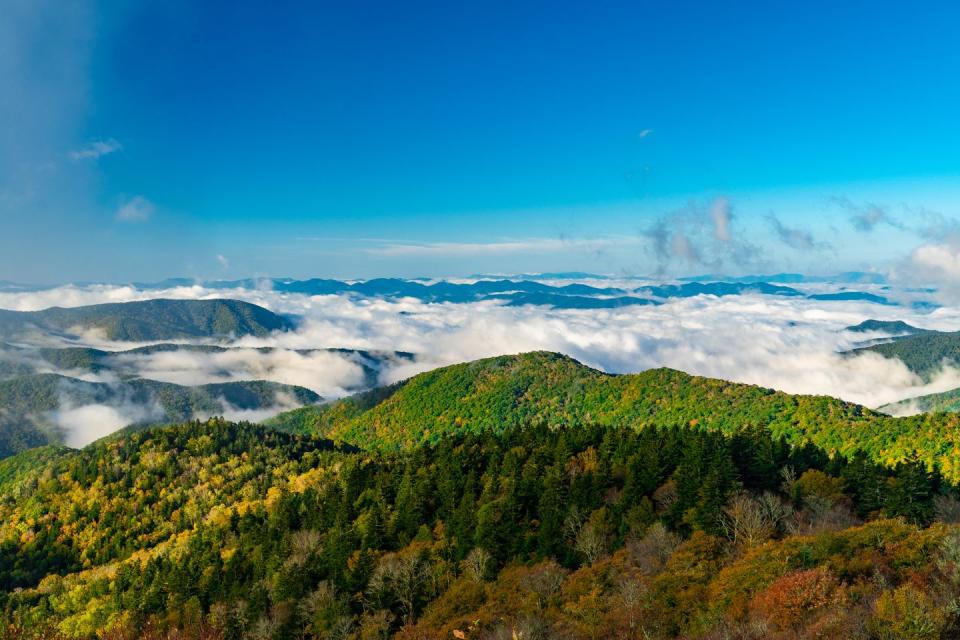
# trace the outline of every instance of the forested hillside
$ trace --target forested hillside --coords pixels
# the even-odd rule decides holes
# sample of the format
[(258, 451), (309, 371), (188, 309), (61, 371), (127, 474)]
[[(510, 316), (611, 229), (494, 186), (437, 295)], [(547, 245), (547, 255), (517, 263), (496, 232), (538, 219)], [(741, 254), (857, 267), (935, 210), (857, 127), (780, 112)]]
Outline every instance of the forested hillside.
[[(205, 344), (175, 343), (158, 343), (115, 351), (86, 347), (48, 347), (36, 348), (19, 346), (0, 342), (0, 379), (33, 373), (48, 372), (51, 368), (61, 371), (98, 373), (109, 370), (121, 377), (138, 377), (138, 365), (144, 358), (166, 354), (219, 354), (230, 355), (250, 352), (266, 355), (276, 353), (276, 349), (268, 347), (245, 348)], [(380, 370), (385, 363), (412, 360), (414, 355), (408, 352), (326, 348), (322, 349), (301, 349), (293, 352), (299, 355), (328, 354), (338, 355), (357, 363), (363, 369), (364, 377), (363, 388), (375, 386)]]
[(955, 389), (950, 391), (924, 395), (904, 400), (879, 407), (878, 411), (895, 415), (940, 412), (948, 412), (953, 413), (960, 412), (960, 389)]
[(944, 332), (929, 331), (900, 337), (893, 341), (861, 348), (850, 352), (855, 354), (867, 351), (878, 353), (886, 357), (900, 359), (913, 372), (927, 379), (945, 365), (954, 366), (960, 365), (960, 332)]
[(158, 424), (188, 420), (196, 416), (222, 415), (225, 410), (255, 410), (275, 406), (279, 399), (286, 399), (288, 404), (305, 404), (318, 402), (321, 398), (309, 389), (266, 381), (246, 381), (210, 384), (190, 387), (139, 378), (113, 383), (91, 382), (54, 374), (33, 374), (0, 381), (0, 459), (31, 447), (64, 441), (64, 429), (58, 420), (59, 410), (94, 404), (122, 407), (127, 406), (144, 407), (142, 412), (134, 412), (130, 423), (138, 425)]
[(181, 300), (153, 299), (133, 302), (103, 304), (70, 308), (54, 307), (38, 311), (27, 312), (0, 310), (0, 339), (27, 338), (34, 334), (54, 334), (75, 335), (83, 332), (98, 331), (106, 340), (127, 341), (149, 341), (253, 335), (262, 336), (274, 331), (292, 329), (291, 321), (259, 306), (236, 300), (221, 299), (207, 300)]
[(608, 375), (582, 365), (563, 355), (541, 352), (482, 360), (429, 371), (387, 389), (379, 389), (327, 405), (299, 409), (273, 419), (269, 424), (302, 433), (313, 433), (366, 448), (392, 450), (435, 441), (452, 434), (499, 432), (514, 426), (544, 425), (553, 427), (591, 425), (627, 426), (635, 429), (686, 426), (732, 434), (751, 427), (762, 427), (796, 445), (810, 442), (829, 452), (866, 452), (876, 463), (891, 464), (917, 457), (928, 465), (937, 465), (950, 480), (960, 480), (960, 417), (940, 414), (895, 419), (833, 398), (818, 396), (795, 396), (759, 387), (692, 376), (670, 369), (656, 369), (633, 375)]
[(934, 519), (955, 520), (960, 509), (954, 490), (915, 462), (884, 469), (859, 458), (830, 457), (814, 446), (792, 447), (760, 426), (732, 435), (682, 426), (637, 430), (608, 426), (553, 428), (543, 424), (455, 436), (390, 454), (334, 449), (330, 441), (214, 421), (156, 429), (102, 442), (78, 452), (50, 451), (24, 464), (16, 457), (0, 463), (0, 606), (5, 621), (0, 637), (87, 638), (571, 638), (770, 637), (933, 638), (958, 628), (951, 601), (960, 579), (960, 531)]
[(875, 332), (888, 334), (891, 336), (900, 336), (913, 335), (930, 331), (928, 330), (919, 328), (902, 321), (885, 321), (873, 319), (868, 319), (856, 325), (847, 327), (846, 330), (857, 333)]

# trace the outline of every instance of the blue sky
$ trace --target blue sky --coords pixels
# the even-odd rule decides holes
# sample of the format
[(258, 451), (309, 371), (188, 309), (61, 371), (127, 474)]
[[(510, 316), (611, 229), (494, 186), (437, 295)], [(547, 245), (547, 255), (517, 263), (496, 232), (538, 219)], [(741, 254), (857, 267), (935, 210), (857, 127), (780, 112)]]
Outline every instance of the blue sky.
[[(370, 277), (571, 269), (629, 273), (884, 268), (910, 253), (930, 218), (955, 216), (960, 200), (960, 50), (954, 44), (960, 9), (956, 3), (796, 2), (463, 3), (439, 2), (132, 2), (0, 0), (0, 121), (0, 280), (41, 281), (266, 275)], [(714, 224), (721, 207), (727, 238)]]

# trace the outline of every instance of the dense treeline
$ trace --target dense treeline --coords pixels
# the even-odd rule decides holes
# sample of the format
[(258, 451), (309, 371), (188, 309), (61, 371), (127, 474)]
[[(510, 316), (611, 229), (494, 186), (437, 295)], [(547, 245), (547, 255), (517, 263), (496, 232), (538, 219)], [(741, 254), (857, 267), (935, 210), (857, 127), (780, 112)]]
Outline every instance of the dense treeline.
[(900, 637), (935, 638), (956, 623), (949, 601), (960, 584), (960, 535), (934, 519), (954, 520), (960, 508), (951, 488), (919, 461), (881, 468), (862, 456), (832, 456), (810, 444), (793, 446), (763, 426), (748, 426), (733, 434), (679, 426), (637, 430), (585, 424), (574, 430), (543, 424), (455, 436), (400, 452), (337, 451), (327, 441), (212, 420), (134, 434), (77, 452), (55, 452), (44, 466), (8, 467), (0, 513), (0, 602), (8, 635), (56, 637), (357, 638), (495, 638), (718, 637), (736, 632), (743, 637)]

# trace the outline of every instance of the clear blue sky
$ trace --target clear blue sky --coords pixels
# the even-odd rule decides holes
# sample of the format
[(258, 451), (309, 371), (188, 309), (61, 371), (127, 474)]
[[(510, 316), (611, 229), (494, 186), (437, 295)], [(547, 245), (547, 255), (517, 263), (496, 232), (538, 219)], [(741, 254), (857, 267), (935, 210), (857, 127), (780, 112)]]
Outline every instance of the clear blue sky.
[[(571, 269), (689, 272), (717, 266), (726, 270), (876, 266), (910, 250), (912, 236), (894, 225), (878, 230), (884, 252), (850, 221), (874, 204), (901, 223), (924, 208), (954, 215), (960, 193), (960, 48), (955, 44), (960, 7), (956, 2), (583, 2), (198, 2), (98, 3), (85, 0), (0, 0), (0, 226), (0, 280), (155, 279), (172, 275), (227, 277), (257, 274), (305, 276), (443, 275), (475, 272)], [(694, 228), (718, 197), (728, 197), (738, 238), (752, 246), (749, 260), (658, 259), (649, 245), (657, 222)]]

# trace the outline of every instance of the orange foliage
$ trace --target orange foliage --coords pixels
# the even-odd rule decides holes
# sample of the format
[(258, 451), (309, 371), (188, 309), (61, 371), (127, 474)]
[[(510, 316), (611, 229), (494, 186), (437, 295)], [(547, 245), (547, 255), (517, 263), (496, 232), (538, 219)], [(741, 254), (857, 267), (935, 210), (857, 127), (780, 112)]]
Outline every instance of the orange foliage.
[(790, 573), (774, 581), (767, 589), (756, 594), (751, 604), (751, 610), (758, 616), (764, 619), (777, 629), (784, 630), (800, 625), (812, 614), (843, 602), (845, 594), (836, 577), (823, 567)]

